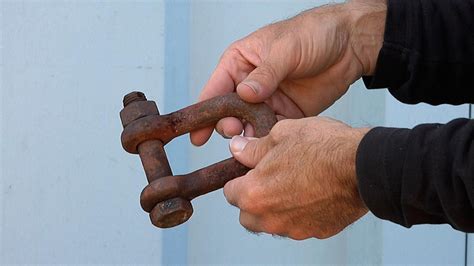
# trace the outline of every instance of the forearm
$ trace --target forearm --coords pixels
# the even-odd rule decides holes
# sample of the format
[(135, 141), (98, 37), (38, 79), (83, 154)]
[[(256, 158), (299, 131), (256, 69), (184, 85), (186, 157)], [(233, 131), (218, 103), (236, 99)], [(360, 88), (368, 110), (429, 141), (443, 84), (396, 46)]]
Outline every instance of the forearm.
[[(350, 45), (357, 59), (363, 67), (363, 71), (359, 74), (366, 76), (372, 75), (375, 71), (377, 59), (379, 53), (383, 45), (387, 11), (387, 0), (362, 0), (360, 1), (350, 1), (348, 4), (348, 9), (351, 14)], [(360, 75), (356, 78), (359, 79)]]
[(455, 0), (451, 1), (439, 0), (389, 0), (383, 46), (378, 57), (376, 69), (373, 76), (364, 78), (367, 88), (389, 88), (391, 93), (399, 100), (406, 103), (413, 103), (424, 102), (432, 104), (448, 103), (453, 104), (470, 103), (474, 102), (473, 76), (474, 70), (474, 0)]
[(468, 232), (474, 232), (474, 120), (462, 119), (457, 119), (445, 125), (433, 124), (420, 125), (412, 129), (375, 128), (368, 133), (359, 145), (356, 164), (359, 189), (361, 195), (368, 208), (378, 217), (409, 227), (415, 224), (428, 223), (436, 224), (441, 223), (448, 223), (457, 229)]

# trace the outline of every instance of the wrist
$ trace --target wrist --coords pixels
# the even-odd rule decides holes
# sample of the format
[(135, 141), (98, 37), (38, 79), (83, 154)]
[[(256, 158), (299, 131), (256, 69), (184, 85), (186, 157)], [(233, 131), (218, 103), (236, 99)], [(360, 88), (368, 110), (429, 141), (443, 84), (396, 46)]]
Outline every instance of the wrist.
[(375, 71), (378, 55), (383, 45), (387, 7), (387, 0), (353, 0), (345, 4), (348, 11), (350, 19), (349, 21), (350, 29), (350, 45), (355, 55), (362, 66), (362, 74), (365, 76), (373, 75)]
[(353, 197), (354, 201), (353, 202), (355, 206), (362, 212), (367, 212), (368, 209), (361, 197), (359, 191), (357, 178), (356, 167), (356, 156), (358, 148), (361, 142), (365, 135), (369, 132), (371, 128), (352, 128), (351, 131), (350, 144), (348, 148), (345, 153), (347, 156), (347, 161), (346, 165), (348, 166), (346, 170), (347, 172), (346, 176), (347, 176), (352, 188)]

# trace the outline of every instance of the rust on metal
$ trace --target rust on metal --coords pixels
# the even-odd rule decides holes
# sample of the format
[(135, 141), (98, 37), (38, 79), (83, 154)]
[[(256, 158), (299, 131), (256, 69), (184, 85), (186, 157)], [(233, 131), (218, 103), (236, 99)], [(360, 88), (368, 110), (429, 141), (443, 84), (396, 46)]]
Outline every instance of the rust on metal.
[(265, 103), (253, 104), (245, 102), (235, 93), (216, 97), (190, 106), (166, 115), (160, 115), (155, 102), (147, 100), (144, 94), (140, 92), (133, 92), (126, 95), (123, 100), (124, 108), (120, 113), (122, 124), (124, 128), (121, 138), (123, 148), (130, 153), (139, 154), (149, 183), (142, 192), (140, 200), (143, 209), (150, 213), (150, 219), (155, 226), (162, 228), (172, 227), (183, 223), (189, 219), (193, 212), (190, 201), (199, 196), (221, 188), (229, 181), (235, 178), (246, 174), (249, 169), (232, 158), (217, 163), (188, 174), (173, 176), (165, 151), (163, 146), (174, 138), (194, 130), (213, 125), (219, 120), (225, 117), (236, 117), (245, 120), (254, 126), (256, 137), (266, 136), (277, 120), (273, 111)]

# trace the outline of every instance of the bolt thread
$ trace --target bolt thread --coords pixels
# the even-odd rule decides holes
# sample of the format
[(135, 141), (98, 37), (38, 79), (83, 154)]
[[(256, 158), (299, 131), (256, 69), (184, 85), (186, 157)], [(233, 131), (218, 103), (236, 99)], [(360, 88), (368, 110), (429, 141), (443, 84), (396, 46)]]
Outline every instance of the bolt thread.
[(147, 101), (146, 97), (144, 93), (138, 91), (134, 91), (134, 92), (129, 93), (123, 97), (123, 106), (125, 107), (131, 103), (133, 102), (142, 101)]

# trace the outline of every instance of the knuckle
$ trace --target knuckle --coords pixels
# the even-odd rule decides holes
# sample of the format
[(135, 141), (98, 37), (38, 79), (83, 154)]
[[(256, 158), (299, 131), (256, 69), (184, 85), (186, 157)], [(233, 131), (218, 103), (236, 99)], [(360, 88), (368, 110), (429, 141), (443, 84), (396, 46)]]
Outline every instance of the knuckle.
[(242, 227), (243, 227), (249, 231), (254, 232), (255, 232), (255, 231), (252, 226), (253, 225), (248, 224), (245, 220), (240, 219), (239, 221)]
[(306, 233), (302, 231), (293, 231), (288, 234), (288, 237), (294, 240), (298, 240), (298, 241), (307, 239), (311, 237), (311, 236)]
[(239, 209), (243, 210), (244, 211), (249, 212), (249, 210), (253, 208), (251, 200), (250, 202), (246, 196), (242, 196), (238, 201), (237, 206), (238, 204)]
[(275, 128), (276, 131), (281, 131), (288, 128), (289, 127), (291, 123), (291, 119), (283, 119), (285, 120), (281, 120), (276, 123), (274, 128)]
[(281, 120), (276, 123), (271, 130), (269, 136), (272, 139), (270, 140), (276, 141), (280, 140), (287, 135), (287, 132), (292, 130), (289, 130), (290, 126), (291, 128), (291, 119), (283, 119), (285, 120)]
[(247, 219), (242, 215), (240, 215), (239, 222), (243, 227), (249, 231), (254, 233), (258, 233), (262, 231), (256, 227), (255, 220), (253, 219)]
[(327, 231), (320, 231), (316, 233), (315, 234), (314, 236), (319, 239), (325, 239), (329, 238), (335, 234)]
[(276, 146), (281, 138), (281, 134), (276, 131), (273, 131), (273, 128), (272, 130), (266, 137), (266, 139), (269, 144), (270, 145), (274, 147), (275, 146)]
[(287, 235), (286, 233), (285, 226), (279, 222), (272, 219), (273, 220), (268, 220), (262, 221), (262, 227), (265, 232), (270, 234), (281, 235)]
[(221, 61), (228, 60), (231, 62), (236, 60), (241, 57), (241, 47), (242, 49), (241, 41), (237, 41), (233, 43), (226, 49), (221, 58)]
[(264, 149), (261, 144), (263, 143), (261, 142), (257, 144), (256, 141), (252, 141), (255, 142), (250, 145), (246, 145), (248, 146), (244, 149), (244, 151), (249, 158), (255, 158), (253, 159), (262, 158), (264, 151)]
[(239, 50), (243, 48), (244, 47), (245, 39), (241, 39), (237, 40), (231, 43), (230, 47), (229, 45), (229, 50)]
[(239, 220), (239, 222), (244, 228), (249, 229), (252, 227), (252, 224), (250, 224), (249, 220), (244, 218), (242, 215), (240, 215)]
[(236, 181), (231, 180), (224, 185), (223, 190), (224, 197), (225, 197), (229, 204), (236, 206), (237, 206), (237, 202), (235, 202), (235, 200), (233, 196), (234, 182)]
[(267, 61), (268, 62), (264, 62), (260, 67), (261, 70), (263, 75), (267, 75), (269, 78), (273, 78), (277, 77), (276, 72), (273, 66)]
[(273, 67), (266, 63), (265, 63), (261, 65), (260, 65), (255, 72), (253, 72), (254, 78), (255, 76), (258, 78), (265, 81), (273, 81), (278, 79), (278, 75), (277, 75), (275, 70)]
[(263, 207), (260, 202), (262, 201), (261, 198), (262, 194), (260, 188), (256, 186), (251, 186), (244, 191), (240, 199), (239, 205), (240, 209), (250, 213), (257, 214), (262, 212), (263, 211)]

